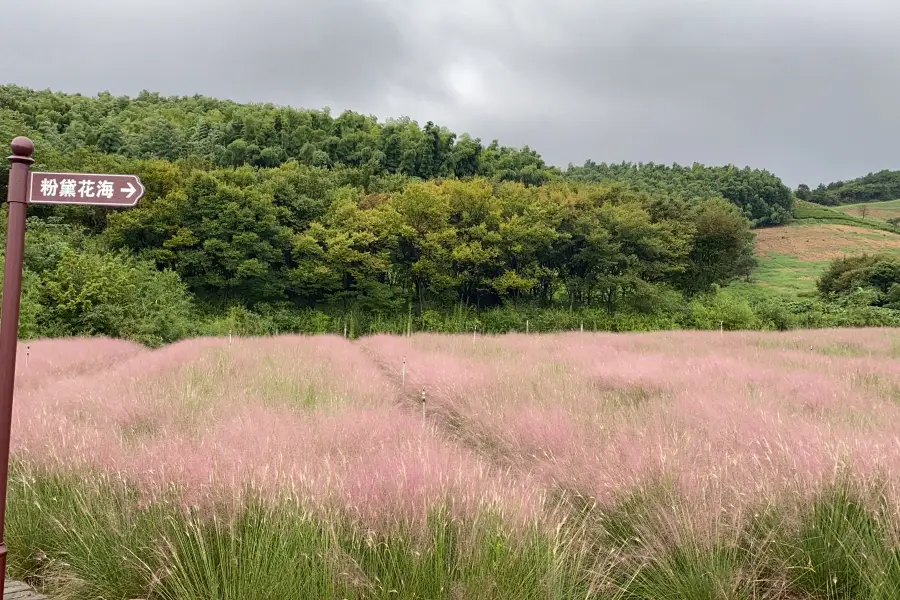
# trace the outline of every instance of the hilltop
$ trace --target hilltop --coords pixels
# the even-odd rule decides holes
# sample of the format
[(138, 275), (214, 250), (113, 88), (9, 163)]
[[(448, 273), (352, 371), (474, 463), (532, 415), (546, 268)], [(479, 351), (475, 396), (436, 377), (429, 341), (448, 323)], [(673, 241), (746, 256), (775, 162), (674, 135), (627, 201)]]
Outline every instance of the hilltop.
[(900, 197), (900, 171), (888, 170), (882, 170), (848, 181), (838, 181), (827, 184), (821, 184), (816, 188), (811, 190), (807, 185), (801, 184), (798, 188), (796, 194), (799, 199), (818, 204), (832, 206), (896, 200)]
[(866, 222), (885, 222), (895, 227), (900, 225), (900, 199), (880, 202), (876, 202), (842, 205), (835, 208), (840, 211), (846, 214), (857, 217)]

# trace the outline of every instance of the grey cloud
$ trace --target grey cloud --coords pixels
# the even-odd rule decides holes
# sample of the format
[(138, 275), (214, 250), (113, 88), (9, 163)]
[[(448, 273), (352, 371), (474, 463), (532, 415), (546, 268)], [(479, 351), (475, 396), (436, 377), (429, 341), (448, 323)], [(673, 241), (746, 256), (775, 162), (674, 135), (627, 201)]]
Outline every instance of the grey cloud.
[(405, 47), (395, 23), (373, 5), (353, 0), (329, 0), (327, 11), (280, 0), (255, 0), (251, 2), (200, 0), (118, 2), (114, 0), (52, 1), (16, 5), (19, 15), (0, 26), (0, 43), (14, 23), (32, 23), (41, 36), (34, 37), (30, 60), (4, 69), (4, 79), (38, 86), (93, 93), (103, 89), (132, 94), (144, 88), (170, 94), (203, 93), (241, 100), (298, 103), (316, 107), (328, 102), (351, 103), (362, 93), (377, 95), (396, 75), (413, 49)]
[(0, 50), (6, 57), (25, 55), (9, 33), (32, 31), (30, 61), (5, 61), (0, 80), (36, 87), (95, 93), (102, 90), (133, 94), (144, 88), (171, 94), (202, 93), (245, 101), (269, 101), (307, 107), (331, 106), (386, 117), (408, 115), (422, 122), (432, 120), (483, 139), (536, 148), (550, 162), (561, 166), (586, 160), (733, 163), (769, 168), (792, 185), (852, 177), (881, 168), (900, 168), (900, 119), (894, 100), (900, 96), (900, 42), (892, 30), (900, 20), (900, 5), (890, 0), (558, 0), (334, 0), (328, 2), (176, 0), (67, 0), (47, 0), (3, 5), (0, 22)]

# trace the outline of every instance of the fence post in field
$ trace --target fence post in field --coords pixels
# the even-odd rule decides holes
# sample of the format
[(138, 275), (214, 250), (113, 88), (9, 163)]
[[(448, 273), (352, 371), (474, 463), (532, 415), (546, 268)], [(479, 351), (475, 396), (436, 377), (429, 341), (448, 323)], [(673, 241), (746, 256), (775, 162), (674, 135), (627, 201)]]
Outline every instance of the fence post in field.
[(584, 326), (583, 319), (580, 324), (580, 332), (583, 333), (584, 331)]
[(426, 390), (423, 386), (421, 394), (422, 422), (422, 427), (423, 435), (426, 427)]
[(232, 343), (232, 330), (230, 329), (228, 334), (228, 338), (229, 344), (230, 346)]
[(530, 332), (530, 321), (528, 320), (526, 320), (526, 334), (529, 334)]

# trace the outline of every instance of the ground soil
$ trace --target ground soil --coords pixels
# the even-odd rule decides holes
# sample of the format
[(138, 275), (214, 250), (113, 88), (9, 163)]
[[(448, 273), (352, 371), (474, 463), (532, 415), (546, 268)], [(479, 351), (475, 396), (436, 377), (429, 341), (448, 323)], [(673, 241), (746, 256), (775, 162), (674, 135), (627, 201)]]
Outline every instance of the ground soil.
[(850, 254), (887, 252), (885, 253), (900, 253), (900, 235), (893, 233), (840, 224), (820, 224), (794, 227), (776, 227), (757, 230), (756, 251), (760, 256), (787, 255), (803, 260), (829, 260)]

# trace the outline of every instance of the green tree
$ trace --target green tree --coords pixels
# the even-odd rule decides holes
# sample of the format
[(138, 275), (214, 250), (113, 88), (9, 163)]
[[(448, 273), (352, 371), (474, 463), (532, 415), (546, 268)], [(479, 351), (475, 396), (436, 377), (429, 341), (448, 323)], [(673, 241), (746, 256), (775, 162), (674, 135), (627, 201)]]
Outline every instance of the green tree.
[(750, 223), (737, 207), (723, 199), (710, 199), (702, 202), (692, 210), (692, 219), (694, 227), (692, 245), (685, 274), (680, 278), (681, 286), (691, 294), (709, 290), (713, 284), (724, 284), (737, 277), (748, 274), (755, 263), (753, 252), (754, 235), (750, 227)]
[(57, 336), (103, 335), (130, 339), (151, 345), (159, 345), (180, 339), (191, 333), (192, 305), (188, 291), (172, 271), (158, 272), (152, 263), (137, 261), (126, 254), (111, 254), (80, 252), (67, 248), (61, 252), (56, 268), (44, 273), (40, 302), (44, 306), (38, 316), (38, 326), (42, 333)]
[(861, 290), (868, 290), (872, 292), (869, 303), (876, 305), (895, 302), (894, 287), (900, 283), (900, 260), (894, 257), (862, 254), (863, 255), (840, 258), (833, 261), (817, 282), (818, 289), (825, 298), (834, 297), (848, 297)]
[(360, 206), (359, 190), (344, 188), (338, 194), (321, 223), (315, 221), (307, 231), (294, 236), (293, 249), (297, 267), (291, 272), (296, 294), (308, 303), (331, 301), (346, 310), (352, 307), (374, 312), (397, 310), (403, 303), (403, 291), (391, 277), (391, 260), (396, 251), (396, 232), (399, 222), (398, 215), (388, 203), (375, 201), (370, 207)]

